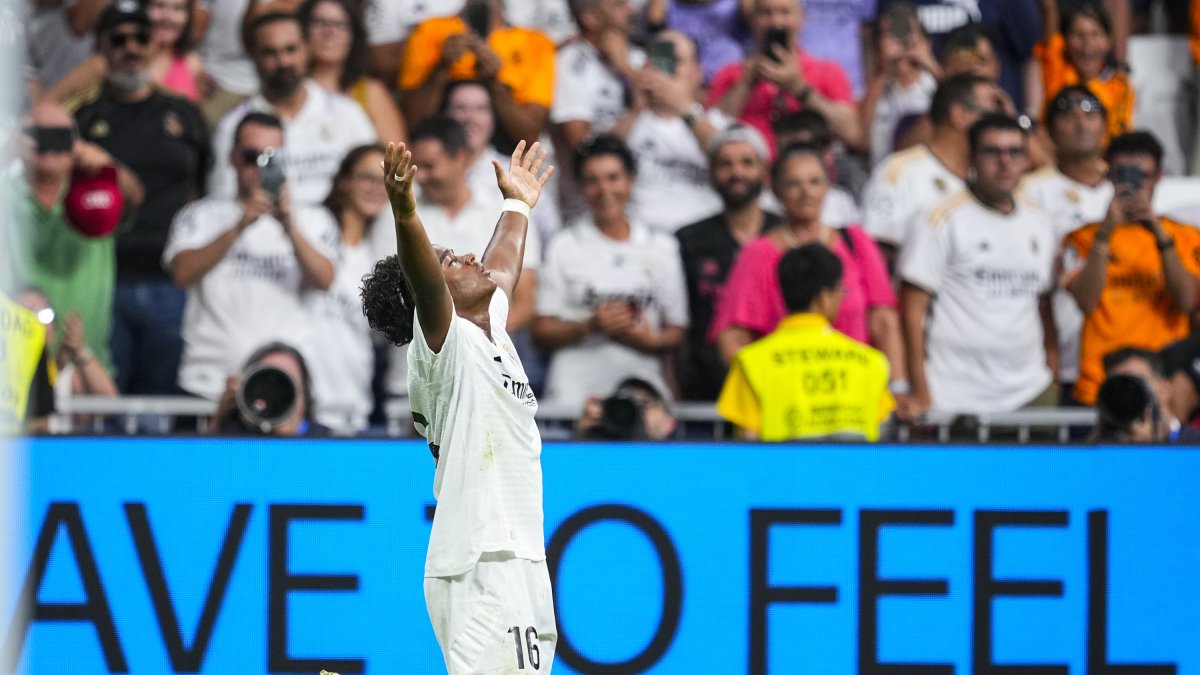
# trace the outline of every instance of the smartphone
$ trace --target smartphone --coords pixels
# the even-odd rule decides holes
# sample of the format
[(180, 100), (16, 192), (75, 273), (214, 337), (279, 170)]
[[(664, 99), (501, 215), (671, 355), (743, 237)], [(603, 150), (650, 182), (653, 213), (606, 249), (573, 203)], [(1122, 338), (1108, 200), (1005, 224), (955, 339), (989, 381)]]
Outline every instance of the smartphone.
[(491, 28), (491, 8), (486, 0), (473, 0), (464, 7), (464, 20), (472, 32), (482, 38), (487, 38)]
[(791, 46), (791, 34), (786, 28), (769, 28), (766, 33), (764, 46), (763, 44), (764, 55), (773, 60), (779, 61), (774, 52), (777, 44), (785, 50), (789, 50)]
[(282, 154), (274, 148), (266, 148), (258, 155), (257, 163), (261, 187), (278, 203), (281, 190), (286, 181)]
[(1117, 188), (1119, 193), (1124, 194), (1130, 194), (1138, 191), (1141, 187), (1145, 179), (1145, 175), (1141, 168), (1134, 164), (1120, 164), (1114, 167), (1112, 181)]
[(657, 39), (652, 41), (649, 47), (649, 57), (653, 67), (661, 72), (673, 75), (676, 73), (677, 61), (677, 55), (675, 49), (675, 43), (669, 40), (661, 39)]

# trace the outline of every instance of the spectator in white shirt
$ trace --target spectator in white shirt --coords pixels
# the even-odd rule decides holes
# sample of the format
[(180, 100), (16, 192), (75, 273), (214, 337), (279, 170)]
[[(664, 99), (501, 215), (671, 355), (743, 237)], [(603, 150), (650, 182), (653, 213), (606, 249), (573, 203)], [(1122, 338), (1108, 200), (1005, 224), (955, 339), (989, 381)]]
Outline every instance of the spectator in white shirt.
[(696, 57), (696, 46), (690, 38), (679, 32), (669, 30), (658, 33), (650, 47), (652, 55), (639, 74), (632, 107), (611, 131), (626, 142), (636, 157), (639, 170), (634, 182), (632, 201), (635, 213), (650, 226), (670, 233), (721, 208), (721, 200), (709, 183), (709, 171), (705, 148), (716, 133), (729, 125), (732, 121), (718, 110), (706, 110), (700, 101), (702, 72)]
[(379, 256), (371, 244), (371, 227), (388, 225), (374, 223), (389, 204), (380, 167), (385, 150), (377, 145), (364, 145), (354, 149), (344, 158), (334, 179), (334, 187), (323, 204), (336, 220), (340, 234), (334, 260), (336, 269), (332, 284), (327, 290), (313, 289), (305, 293), (303, 299), (311, 324), (316, 327), (314, 345), (308, 366), (312, 374), (317, 420), (339, 433), (354, 433), (365, 428), (373, 406), (372, 381), (375, 370), (375, 347), (360, 299), (361, 281), (373, 268)]
[(909, 125), (927, 112), (938, 82), (937, 77), (940, 67), (933, 55), (931, 46), (912, 6), (905, 3), (896, 3), (889, 6), (880, 18), (877, 39), (877, 71), (870, 81), (861, 108), (864, 126), (868, 129), (870, 167), (875, 166), (898, 147), (898, 135), (907, 130), (905, 125)]
[(687, 324), (687, 299), (676, 238), (656, 231), (628, 216), (627, 209), (635, 173), (635, 161), (627, 146), (613, 135), (601, 135), (583, 145), (575, 161), (591, 216), (560, 232), (549, 244), (538, 295), (533, 337), (541, 348), (552, 351), (545, 396), (572, 408), (581, 408), (590, 396), (608, 394), (625, 378), (638, 376), (666, 393), (671, 376), (666, 367), (669, 355), (681, 344)]
[(260, 93), (240, 103), (220, 121), (213, 136), (214, 164), (208, 178), (208, 193), (213, 197), (232, 198), (236, 192), (236, 167), (230, 164), (233, 130), (247, 114), (254, 111), (274, 114), (284, 122), (286, 133), (287, 177), (292, 197), (298, 204), (317, 205), (328, 195), (339, 163), (351, 148), (376, 141), (375, 128), (359, 104), (347, 97), (330, 91), (305, 76), (309, 60), (301, 25), (295, 15), (273, 12), (254, 17), (247, 29), (250, 54), (254, 61), (261, 85)]
[(284, 184), (276, 197), (263, 188), (258, 161), (264, 152), (285, 146), (281, 120), (263, 113), (250, 113), (233, 129), (234, 146), (227, 160), (236, 168), (237, 194), (231, 198), (209, 196), (186, 206), (175, 218), (161, 259), (178, 285), (188, 290), (182, 331), (184, 347), (177, 384), (189, 393), (216, 400), (225, 388), (227, 375), (238, 370), (248, 355), (262, 344), (283, 339), (305, 351), (311, 346), (311, 323), (301, 305), (301, 292), (307, 288), (329, 289), (334, 277), (333, 257), (337, 238), (336, 224), (327, 210), (292, 203), (291, 186)]
[(918, 413), (928, 408), (970, 414), (1011, 411), (1029, 405), (1056, 405), (1053, 371), (1057, 350), (1048, 309), (1057, 244), (1044, 212), (1014, 196), (1014, 191), (1028, 164), (1029, 143), (1025, 132), (1015, 118), (989, 113), (972, 126), (969, 133), (971, 179), (966, 188), (939, 202), (914, 229), (912, 239), (901, 259), (902, 303), (908, 355), (908, 370)]

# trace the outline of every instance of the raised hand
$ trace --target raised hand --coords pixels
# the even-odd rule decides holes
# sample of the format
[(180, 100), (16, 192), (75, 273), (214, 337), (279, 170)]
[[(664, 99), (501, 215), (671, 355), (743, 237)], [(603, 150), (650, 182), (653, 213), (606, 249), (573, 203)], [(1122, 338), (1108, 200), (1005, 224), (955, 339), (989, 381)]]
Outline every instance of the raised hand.
[(414, 214), (416, 210), (415, 198), (413, 190), (413, 181), (418, 168), (412, 164), (412, 155), (404, 143), (398, 143), (390, 142), (385, 152), (385, 158), (382, 163), (385, 179), (385, 185), (394, 214), (397, 218), (410, 216)]
[(507, 173), (497, 160), (493, 160), (498, 186), (505, 199), (517, 199), (532, 207), (537, 201), (544, 186), (555, 170), (554, 166), (543, 167), (547, 154), (537, 141), (526, 150), (525, 141), (520, 141), (512, 155)]

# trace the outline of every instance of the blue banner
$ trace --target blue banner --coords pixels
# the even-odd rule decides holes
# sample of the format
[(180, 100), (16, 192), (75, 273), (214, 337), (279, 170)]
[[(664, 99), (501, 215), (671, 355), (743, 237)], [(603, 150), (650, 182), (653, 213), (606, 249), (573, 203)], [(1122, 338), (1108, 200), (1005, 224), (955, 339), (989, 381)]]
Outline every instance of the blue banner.
[[(546, 536), (561, 635), (554, 673), (807, 673), (1200, 675), (1200, 451), (1114, 448), (781, 446), (672, 444), (550, 444), (544, 449)], [(13, 596), (0, 598), (3, 670), (35, 674), (310, 673), (424, 674), (446, 672), (425, 612), (421, 577), (432, 509), (433, 463), (421, 442), (102, 439), (34, 439), (8, 457), (28, 472)]]

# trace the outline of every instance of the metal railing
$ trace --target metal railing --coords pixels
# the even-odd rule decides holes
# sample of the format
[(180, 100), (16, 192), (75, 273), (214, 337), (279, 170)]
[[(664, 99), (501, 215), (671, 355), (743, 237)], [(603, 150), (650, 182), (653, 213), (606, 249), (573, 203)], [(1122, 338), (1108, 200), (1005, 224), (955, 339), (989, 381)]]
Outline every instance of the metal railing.
[[(50, 422), (51, 433), (84, 433), (167, 434), (174, 432), (177, 417), (196, 418), (196, 431), (205, 433), (217, 404), (205, 399), (182, 396), (117, 396), (77, 396), (63, 401)], [(944, 443), (953, 440), (973, 440), (983, 443), (993, 439), (998, 431), (1014, 432), (1016, 443), (1026, 443), (1035, 438), (1067, 442), (1073, 438), (1073, 430), (1092, 427), (1096, 417), (1094, 410), (1086, 408), (1035, 407), (1011, 412), (968, 415), (945, 412), (930, 412), (917, 422), (906, 424), (893, 423), (888, 437), (902, 443), (917, 440), (933, 440)], [(725, 440), (729, 426), (717, 413), (713, 404), (705, 402), (680, 402), (671, 407), (675, 417), (684, 424), (710, 428), (712, 440)], [(548, 438), (568, 438), (581, 410), (553, 401), (539, 402), (538, 421)], [(388, 437), (412, 436), (411, 415), (406, 396), (388, 399), (384, 407), (386, 422), (383, 432)]]

